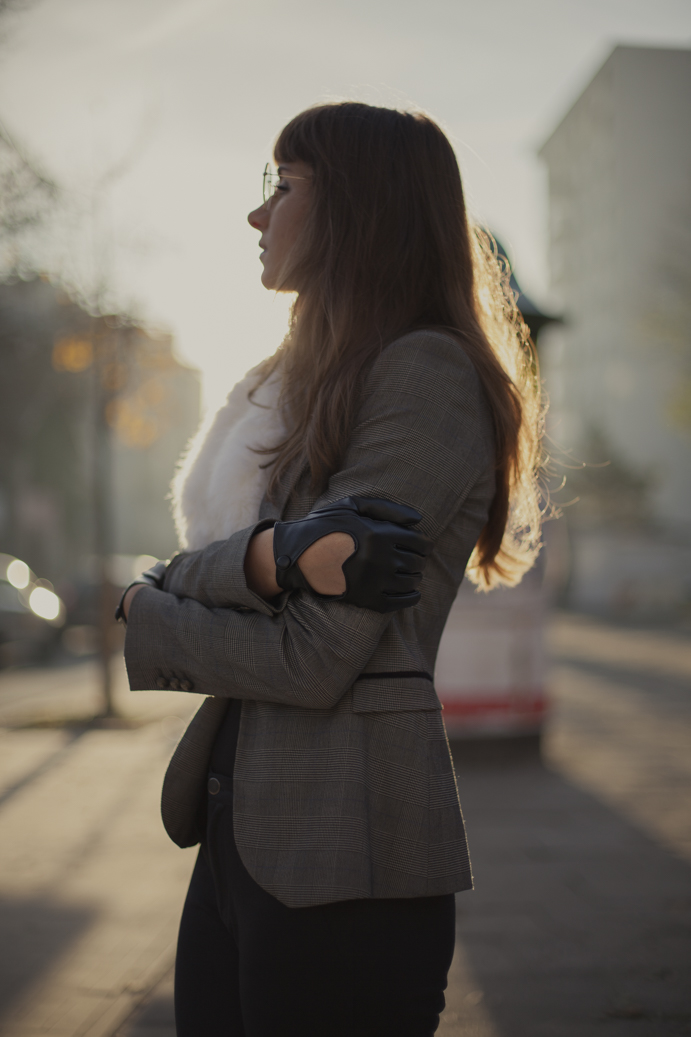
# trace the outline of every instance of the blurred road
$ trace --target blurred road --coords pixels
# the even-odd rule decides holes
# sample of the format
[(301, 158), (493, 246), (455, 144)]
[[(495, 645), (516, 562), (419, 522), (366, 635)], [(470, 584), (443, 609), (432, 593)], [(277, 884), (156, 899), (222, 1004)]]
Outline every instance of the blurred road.
[[(458, 945), (439, 1034), (444, 1037), (662, 1037), (691, 1034), (691, 635), (627, 628), (562, 613), (550, 627), (552, 712), (542, 754), (496, 746), (456, 744), (454, 750), (475, 872), (476, 890), (458, 896)], [(72, 668), (0, 674), (0, 863), (0, 925), (3, 935), (0, 969), (0, 1033), (9, 1037), (172, 1037), (171, 975), (176, 927), (195, 851), (180, 851), (168, 842), (157, 816), (161, 777), (182, 723), (198, 702), (191, 694), (127, 692), (119, 669), (117, 696), (131, 723), (122, 729), (50, 728), (58, 715), (83, 716), (94, 709), (94, 668), (86, 663)]]

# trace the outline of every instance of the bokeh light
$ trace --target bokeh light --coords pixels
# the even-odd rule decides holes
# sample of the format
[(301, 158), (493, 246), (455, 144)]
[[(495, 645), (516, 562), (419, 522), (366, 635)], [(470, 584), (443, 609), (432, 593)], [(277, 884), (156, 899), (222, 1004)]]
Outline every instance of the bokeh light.
[(6, 577), (9, 583), (17, 589), (21, 590), (27, 587), (30, 581), (30, 571), (28, 566), (22, 560), (16, 559), (7, 566)]
[(55, 342), (52, 355), (52, 363), (55, 370), (72, 373), (80, 373), (89, 368), (93, 360), (93, 346), (90, 341), (73, 337), (64, 337)]
[(53, 621), (57, 619), (60, 614), (61, 608), (61, 603), (59, 597), (52, 591), (45, 587), (36, 587), (32, 592), (29, 599), (29, 604), (32, 611), (39, 617), (48, 621)]

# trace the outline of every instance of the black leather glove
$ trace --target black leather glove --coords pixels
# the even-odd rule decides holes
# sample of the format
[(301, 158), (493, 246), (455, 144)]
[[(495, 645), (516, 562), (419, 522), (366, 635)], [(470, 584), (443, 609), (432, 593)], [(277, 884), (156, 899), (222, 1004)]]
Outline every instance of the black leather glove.
[(162, 589), (166, 570), (169, 563), (166, 561), (158, 561), (150, 568), (144, 572), (125, 588), (115, 612), (115, 617), (116, 621), (121, 619), (126, 622), (123, 606), (124, 600), (131, 587), (138, 585), (147, 585), (158, 589)]
[[(421, 521), (422, 516), (410, 507), (385, 500), (354, 496), (344, 498), (310, 513), (303, 519), (276, 523), (274, 527), (274, 556), (276, 563), (276, 580), (283, 590), (304, 589), (318, 597), (341, 601), (384, 613), (416, 605), (421, 596), (419, 589), (426, 556), (431, 551), (431, 543), (427, 538), (409, 527)], [(320, 595), (313, 591), (297, 564), (298, 558), (315, 541), (333, 532), (346, 532), (355, 540), (355, 551), (342, 566), (346, 581), (346, 591), (341, 595)]]

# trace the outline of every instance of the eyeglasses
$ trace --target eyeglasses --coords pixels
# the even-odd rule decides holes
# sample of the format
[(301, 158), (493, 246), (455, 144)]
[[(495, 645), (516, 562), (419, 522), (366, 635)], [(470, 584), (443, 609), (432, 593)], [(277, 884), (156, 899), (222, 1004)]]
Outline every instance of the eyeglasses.
[(268, 162), (265, 166), (263, 174), (263, 200), (265, 204), (272, 198), (280, 181), (286, 179), (307, 180), (312, 178), (276, 173), (272, 172)]

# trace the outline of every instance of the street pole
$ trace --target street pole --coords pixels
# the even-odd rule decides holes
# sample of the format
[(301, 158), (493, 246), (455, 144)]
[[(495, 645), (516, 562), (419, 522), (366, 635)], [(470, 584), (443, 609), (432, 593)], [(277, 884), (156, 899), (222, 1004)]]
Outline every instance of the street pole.
[(94, 354), (93, 373), (94, 399), (93, 488), (94, 546), (97, 569), (98, 591), (97, 616), (99, 656), (103, 710), (102, 717), (112, 717), (116, 715), (111, 670), (114, 619), (113, 588), (110, 569), (113, 550), (112, 509), (112, 465), (111, 434), (106, 415), (106, 411), (109, 395), (107, 386), (105, 365), (107, 350), (106, 336), (113, 333), (105, 327), (103, 317), (92, 321), (92, 334)]

